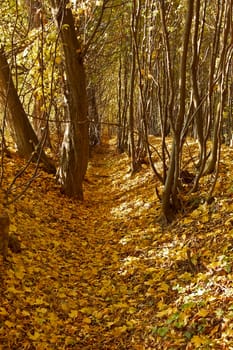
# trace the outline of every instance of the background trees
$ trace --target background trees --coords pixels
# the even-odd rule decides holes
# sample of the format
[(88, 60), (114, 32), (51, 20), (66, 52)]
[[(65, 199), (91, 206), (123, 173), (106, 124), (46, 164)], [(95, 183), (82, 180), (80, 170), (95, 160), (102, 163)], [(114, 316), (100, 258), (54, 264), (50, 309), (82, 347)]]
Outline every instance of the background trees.
[[(12, 68), (15, 73), (16, 86), (23, 96), (19, 96), (18, 101), (25, 116), (25, 120), (20, 119), (18, 113), (11, 102), (13, 96), (12, 89), (7, 90), (7, 86), (13, 85), (5, 74), (5, 86), (2, 80), (2, 89), (5, 93), (6, 108), (10, 107), (10, 114), (14, 116), (11, 120), (15, 121), (13, 137), (21, 150), (24, 142), (29, 147), (21, 153), (26, 156), (39, 147), (39, 140), (44, 145), (60, 148), (60, 163), (57, 173), (57, 177), (62, 186), (62, 191), (68, 195), (79, 199), (83, 198), (82, 184), (87, 167), (88, 157), (88, 131), (86, 81), (84, 65), (84, 58), (101, 22), (106, 1), (102, 4), (97, 5), (94, 1), (88, 4), (84, 2), (72, 4), (67, 1), (51, 1), (52, 9), (49, 2), (43, 3), (32, 0), (22, 4), (16, 4), (11, 10), (16, 12), (15, 30), (9, 34), (8, 43), (8, 49), (14, 52), (15, 63)], [(85, 20), (93, 10), (94, 25), (87, 38)], [(17, 52), (15, 41), (28, 40), (25, 46), (21, 45)], [(63, 143), (54, 146), (53, 140), (57, 143), (61, 138), (60, 132), (64, 132)], [(29, 117), (39, 138), (35, 135), (25, 111), (27, 111)], [(22, 79), (19, 75), (19, 67), (26, 72)], [(100, 14), (95, 14), (93, 9), (97, 6), (101, 8)], [(18, 27), (23, 30), (20, 39), (18, 39)], [(24, 22), (18, 21), (25, 13), (27, 16)], [(22, 132), (22, 128), (26, 130), (30, 129), (31, 134)], [(60, 135), (55, 134), (54, 122)], [(41, 148), (41, 157), (43, 161), (45, 156)], [(71, 6), (75, 12), (76, 17), (73, 16)], [(6, 12), (11, 9), (6, 7)], [(9, 125), (10, 119), (6, 118)], [(57, 23), (57, 29), (53, 23)], [(49, 136), (52, 133), (52, 141)], [(30, 63), (27, 57), (31, 58)]]
[[(151, 158), (151, 146), (147, 147), (148, 156), (155, 174), (162, 184), (160, 196), (162, 201), (162, 212), (166, 221), (171, 221), (175, 213), (183, 207), (183, 200), (187, 190), (186, 182), (193, 182), (188, 190), (190, 194), (197, 191), (200, 178), (204, 175), (216, 172), (223, 132), (224, 124), (223, 116), (229, 108), (226, 104), (231, 78), (227, 73), (232, 61), (232, 3), (202, 2), (198, 1), (167, 2), (163, 1), (132, 1), (132, 12), (137, 20), (137, 28), (133, 32), (128, 29), (136, 48), (135, 56), (136, 64), (135, 72), (134, 129), (137, 141), (142, 140), (148, 144), (148, 133), (161, 136), (161, 144)], [(199, 152), (197, 156), (190, 152), (190, 136), (198, 141), (199, 147)], [(189, 149), (190, 157), (184, 152), (184, 147)], [(134, 60), (131, 60), (131, 67), (135, 65)], [(210, 185), (210, 194), (214, 188)], [(127, 118), (130, 122), (130, 111)]]
[[(224, 2), (195, 1), (134, 0), (126, 2), (122, 0), (44, 2), (29, 0), (9, 6), (9, 2), (3, 1), (1, 25), (4, 47), (17, 93), (40, 144), (50, 146), (60, 161), (57, 174), (64, 192), (71, 196), (83, 198), (82, 185), (88, 162), (88, 133), (92, 144), (100, 142), (103, 135), (116, 136), (118, 151), (127, 152), (131, 160), (131, 173), (140, 170), (140, 165), (147, 158), (156, 177), (162, 185), (156, 189), (162, 204), (162, 213), (166, 221), (171, 221), (175, 213), (183, 207), (185, 199), (198, 191), (201, 177), (210, 174), (214, 175), (209, 187), (209, 196), (211, 198), (216, 177), (222, 141), (230, 143), (232, 136), (232, 1)], [(150, 143), (151, 135), (158, 137), (156, 147)], [(3, 131), (7, 119), (3, 117)], [(194, 152), (196, 140), (198, 149)]]

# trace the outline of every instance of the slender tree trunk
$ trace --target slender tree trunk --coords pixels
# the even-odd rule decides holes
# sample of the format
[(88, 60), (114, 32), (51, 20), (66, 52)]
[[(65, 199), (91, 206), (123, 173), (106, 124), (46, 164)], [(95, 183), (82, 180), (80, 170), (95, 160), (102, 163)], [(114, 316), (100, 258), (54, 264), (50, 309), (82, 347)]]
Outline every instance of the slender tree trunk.
[[(222, 16), (220, 16), (222, 19), (219, 24), (219, 28), (216, 28), (216, 33), (218, 33), (217, 41), (221, 46), (219, 54), (219, 64), (218, 69), (221, 73), (220, 76), (221, 78), (218, 84), (219, 95), (217, 107), (216, 114), (214, 121), (212, 140), (212, 148), (210, 156), (204, 170), (204, 175), (212, 173), (215, 170), (217, 162), (220, 139), (223, 113), (225, 105), (227, 98), (227, 90), (226, 86), (225, 86), (228, 74), (229, 64), (228, 60), (232, 55), (231, 47), (232, 33), (232, 0), (222, 4)], [(224, 22), (224, 29), (221, 37), (220, 27)], [(230, 52), (230, 56), (227, 55), (228, 51)]]
[(38, 139), (44, 143), (46, 147), (52, 148), (50, 138), (50, 133), (48, 119), (48, 113), (46, 113), (47, 108), (46, 107), (46, 102), (44, 84), (44, 56), (44, 49), (43, 45), (44, 35), (44, 29), (43, 18), (42, 3), (37, 0), (25, 0), (25, 6), (27, 7), (28, 17), (28, 25), (30, 30), (36, 29), (41, 27), (43, 33), (37, 35), (42, 35), (40, 42), (40, 46), (38, 49), (38, 60), (40, 67), (39, 71), (42, 83), (40, 94), (33, 94), (34, 100), (34, 105), (32, 114), (33, 116), (33, 127)]
[(101, 131), (100, 124), (100, 120), (97, 106), (96, 95), (96, 88), (94, 84), (90, 83), (90, 84), (87, 90), (88, 102), (88, 115), (90, 120), (89, 137), (89, 144), (90, 146), (94, 146), (98, 144), (100, 144), (100, 135)]
[(201, 0), (196, 0), (194, 30), (192, 43), (193, 53), (191, 68), (192, 86), (193, 104), (195, 109), (195, 113), (194, 126), (195, 127), (199, 144), (199, 160), (197, 164), (198, 171), (195, 178), (193, 187), (192, 191), (195, 192), (198, 188), (198, 184), (203, 172), (207, 158), (206, 145), (207, 141), (206, 128), (205, 117), (203, 109), (200, 89), (200, 85), (198, 73), (198, 69), (200, 65), (200, 53), (204, 30), (206, 15), (206, 6), (207, 4), (205, 0), (202, 5), (203, 7), (203, 12), (202, 21), (200, 21)]
[(81, 46), (77, 38), (72, 12), (70, 8), (66, 7), (66, 1), (57, 1), (51, 1), (56, 15), (56, 20), (60, 33), (64, 51), (67, 79), (67, 83), (69, 90), (69, 96), (68, 103), (70, 120), (65, 133), (61, 151), (61, 160), (58, 175), (58, 181), (61, 183), (63, 192), (69, 196), (75, 197), (81, 200), (83, 199), (83, 189), (82, 185), (87, 168), (89, 153), (89, 140), (88, 133), (87, 104), (86, 81), (84, 65)]
[(187, 0), (187, 10), (186, 21), (184, 30), (183, 45), (179, 78), (180, 76), (179, 97), (179, 110), (175, 125), (170, 163), (165, 184), (162, 199), (162, 209), (163, 215), (166, 221), (172, 221), (174, 212), (178, 209), (179, 203), (177, 195), (178, 189), (178, 181), (180, 173), (180, 160), (182, 148), (181, 135), (182, 130), (184, 122), (185, 111), (186, 103), (186, 81), (187, 67), (188, 48), (191, 29), (193, 14), (193, 10), (194, 0)]
[(37, 160), (39, 158), (44, 165), (46, 170), (51, 173), (55, 173), (56, 170), (54, 165), (48, 158), (45, 154), (42, 148), (43, 145), (39, 143), (38, 139), (28, 119), (18, 95), (15, 87), (13, 82), (10, 70), (4, 51), (0, 49), (0, 92), (2, 103), (6, 106), (7, 114), (7, 121), (9, 125), (15, 142), (17, 146), (18, 151), (20, 155), (26, 158), (31, 158), (33, 153), (34, 153), (33, 159)]
[(135, 113), (134, 103), (135, 85), (136, 63), (136, 56), (135, 41), (134, 43), (136, 32), (135, 34), (136, 28), (136, 1), (134, 0), (133, 3), (132, 7), (131, 24), (131, 55), (132, 59), (131, 64), (130, 85), (129, 102), (129, 134), (130, 142), (131, 164), (131, 169), (132, 175), (137, 169), (136, 159), (135, 140), (134, 131), (135, 117), (134, 113)]
[(192, 43), (193, 53), (191, 69), (192, 85), (193, 99), (195, 110), (196, 108), (195, 118), (197, 133), (200, 149), (200, 157), (202, 157), (203, 153), (204, 141), (204, 137), (203, 132), (204, 134), (203, 125), (203, 120), (202, 109), (200, 103), (201, 102), (198, 83), (198, 73), (199, 55), (198, 38), (198, 34), (200, 22), (200, 0), (196, 0), (195, 16), (194, 31)]
[(127, 117), (129, 106), (129, 86), (128, 82), (129, 78), (129, 64), (127, 56), (129, 56), (125, 52), (120, 58), (118, 77), (118, 113), (117, 111), (118, 116), (117, 121), (118, 121), (117, 142), (117, 146), (119, 153), (125, 152), (128, 148), (128, 130), (129, 126)]

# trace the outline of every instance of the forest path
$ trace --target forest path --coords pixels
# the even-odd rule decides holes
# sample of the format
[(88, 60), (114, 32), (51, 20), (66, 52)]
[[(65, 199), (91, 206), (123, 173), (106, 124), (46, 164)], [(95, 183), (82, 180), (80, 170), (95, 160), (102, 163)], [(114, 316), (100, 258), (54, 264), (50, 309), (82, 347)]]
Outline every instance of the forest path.
[[(154, 226), (154, 213), (152, 208), (154, 197), (151, 187), (153, 183), (152, 176), (145, 172), (148, 182), (145, 177), (140, 183), (137, 178), (131, 178), (129, 168), (127, 156), (116, 154), (115, 145), (106, 144), (96, 148), (87, 173), (88, 184), (85, 195), (89, 213), (87, 220), (88, 231), (85, 236), (85, 251), (80, 268), (81, 280), (85, 280), (83, 294), (88, 293), (86, 315), (88, 336), (83, 345), (89, 349), (142, 349), (140, 336), (137, 340), (133, 332), (138, 322), (134, 317), (134, 313), (142, 311), (144, 300), (144, 287), (134, 270), (133, 259), (140, 260), (140, 249), (137, 244), (143, 237), (144, 224), (142, 216), (147, 212), (145, 220)], [(148, 210), (151, 209), (151, 216)], [(138, 311), (138, 304), (141, 304)]]
[[(111, 144), (105, 144), (96, 148), (90, 161), (85, 183), (85, 199), (82, 203), (60, 194), (59, 187), (48, 174), (42, 173), (35, 179), (25, 197), (14, 205), (11, 210), (11, 232), (18, 235), (22, 244), (22, 254), (10, 254), (6, 269), (1, 269), (0, 317), (5, 324), (0, 331), (0, 349), (58, 350), (63, 349), (88, 350), (117, 349), (145, 349), (141, 344), (145, 328), (143, 311), (145, 307), (144, 265), (141, 261), (143, 250), (151, 241), (154, 228), (154, 187), (153, 180), (147, 169), (143, 169), (140, 175), (141, 182), (136, 176), (130, 178), (128, 159), (126, 155), (118, 155)], [(12, 161), (12, 171), (15, 166)], [(147, 259), (147, 265), (152, 263)]]

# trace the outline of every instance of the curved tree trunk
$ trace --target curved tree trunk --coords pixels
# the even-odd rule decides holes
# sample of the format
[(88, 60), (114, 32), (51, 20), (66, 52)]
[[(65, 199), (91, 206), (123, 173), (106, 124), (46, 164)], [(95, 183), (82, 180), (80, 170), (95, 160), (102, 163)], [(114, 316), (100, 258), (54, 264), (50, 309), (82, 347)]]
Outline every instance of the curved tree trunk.
[(69, 196), (83, 200), (83, 190), (82, 185), (87, 168), (88, 163), (89, 151), (88, 120), (87, 116), (88, 112), (87, 105), (86, 80), (81, 45), (77, 38), (72, 12), (70, 8), (66, 8), (66, 1), (61, 2), (56, 0), (51, 2), (56, 16), (57, 25), (60, 31), (61, 39), (63, 46), (66, 67), (67, 83), (69, 91), (68, 106), (70, 119), (66, 129), (62, 145), (60, 166), (58, 172), (58, 181), (61, 183), (63, 192)]
[(7, 114), (7, 121), (9, 125), (15, 142), (19, 153), (22, 156), (29, 159), (33, 156), (34, 160), (40, 159), (45, 166), (45, 170), (51, 173), (55, 173), (56, 169), (53, 163), (48, 158), (44, 152), (42, 148), (43, 144), (39, 143), (38, 139), (30, 123), (20, 100), (13, 82), (9, 66), (3, 49), (0, 49), (0, 91), (1, 99), (2, 103), (6, 106)]

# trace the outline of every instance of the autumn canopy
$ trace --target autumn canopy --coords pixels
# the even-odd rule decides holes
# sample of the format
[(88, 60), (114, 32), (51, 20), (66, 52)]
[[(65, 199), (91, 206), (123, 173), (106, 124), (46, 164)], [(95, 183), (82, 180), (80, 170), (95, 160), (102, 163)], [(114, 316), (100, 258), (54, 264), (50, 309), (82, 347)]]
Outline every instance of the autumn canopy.
[(150, 350), (233, 349), (233, 215), (233, 164), (233, 68), (233, 1), (183, 0), (76, 0), (2, 0), (0, 12), (1, 45), (0, 50), (0, 323), (0, 350), (58, 350), (62, 349), (89, 350)]

